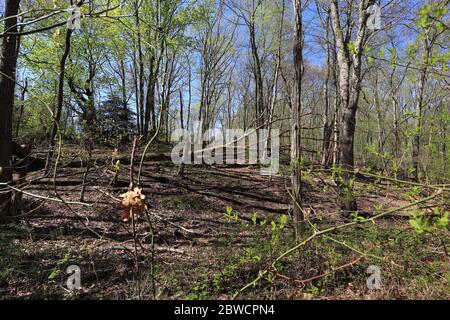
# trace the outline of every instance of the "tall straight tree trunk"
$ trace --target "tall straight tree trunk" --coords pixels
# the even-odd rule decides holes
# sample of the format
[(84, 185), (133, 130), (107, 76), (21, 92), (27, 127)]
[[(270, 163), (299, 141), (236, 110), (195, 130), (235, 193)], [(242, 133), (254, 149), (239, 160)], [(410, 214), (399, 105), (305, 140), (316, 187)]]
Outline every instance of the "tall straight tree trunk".
[(301, 0), (293, 0), (293, 4), (295, 15), (294, 47), (293, 50), (295, 75), (294, 82), (294, 102), (292, 107), (291, 120), (291, 158), (292, 174), (291, 178), (293, 202), (293, 212), (295, 220), (296, 232), (297, 237), (301, 232), (300, 224), (305, 218), (303, 213), (302, 204), (302, 186), (301, 163), (302, 159), (301, 140), (301, 122), (302, 100), (301, 102), (302, 90), (303, 62), (303, 36), (302, 13), (302, 7)]
[(28, 85), (28, 80), (29, 79), (25, 78), (24, 84), (21, 90), (20, 99), (20, 106), (19, 115), (17, 120), (15, 136), (19, 138), (19, 134), (20, 126), (23, 116), (25, 104), (25, 96), (27, 91)]
[[(279, 74), (281, 66), (281, 47), (283, 32), (284, 17), (285, 9), (285, 5), (283, 0), (280, 6), (282, 6), (281, 11), (280, 23), (277, 38), (278, 36), (279, 42), (276, 55), (276, 60), (275, 71), (273, 79), (272, 88), (271, 94), (269, 98), (270, 103), (268, 109), (269, 114), (268, 115), (268, 120), (267, 124), (268, 134), (265, 144), (264, 153), (269, 149), (269, 144), (271, 137), (272, 128), (276, 102), (277, 101), (278, 85)], [(269, 156), (265, 153), (264, 157)]]
[(125, 62), (123, 57), (121, 60), (120, 58), (120, 66), (121, 84), (122, 102), (122, 106), (124, 111), (125, 117), (125, 126), (123, 134), (126, 135), (129, 131), (128, 125), (129, 121), (128, 102), (127, 96), (126, 79), (126, 75)]
[[(394, 84), (394, 76), (396, 71), (396, 67), (394, 65), (390, 78), (390, 97), (392, 106), (393, 122), (393, 128), (394, 140), (393, 153), (396, 162), (399, 158), (400, 145), (399, 126), (399, 121), (398, 117), (399, 117), (398, 103), (396, 97), (397, 91), (400, 85), (396, 86)], [(397, 170), (394, 170), (394, 175), (397, 179)]]
[(188, 70), (189, 68), (188, 75), (188, 99), (187, 114), (186, 129), (189, 130), (190, 122), (191, 110), (192, 92), (192, 85), (191, 81), (192, 75), (191, 66), (189, 60), (188, 61)]
[(142, 134), (141, 119), (140, 109), (139, 104), (139, 93), (138, 78), (138, 74), (136, 58), (136, 54), (134, 52), (133, 57), (133, 81), (135, 93), (136, 109), (136, 121), (137, 131), (139, 135)]
[(427, 79), (427, 66), (428, 65), (424, 64), (421, 74), (419, 83), (418, 92), (418, 96), (416, 109), (417, 117), (417, 124), (416, 129), (413, 136), (412, 157), (413, 167), (413, 177), (414, 181), (419, 182), (420, 178), (420, 158), (421, 140), (420, 138), (422, 130), (423, 122), (423, 114), (424, 94), (425, 86)]
[[(17, 46), (18, 42), (17, 27), (17, 17), (19, 8), (20, 0), (6, 0), (5, 5), (4, 31), (8, 34), (3, 38), (0, 59), (0, 95), (1, 93), (0, 105), (0, 182), (5, 183), (11, 182), (12, 178), (11, 157), (12, 159), (12, 113), (13, 113), (17, 58)], [(0, 216), (9, 213), (11, 206), (11, 194), (8, 188), (0, 186)]]
[(165, 75), (167, 75), (167, 80), (164, 81), (163, 89), (164, 99), (164, 106), (163, 110), (165, 111), (164, 115), (165, 119), (164, 122), (165, 126), (165, 130), (164, 135), (165, 133), (166, 142), (170, 142), (170, 125), (169, 121), (170, 107), (171, 96), (174, 79), (175, 65), (175, 54), (171, 57), (167, 54), (166, 69)]
[(155, 104), (155, 88), (157, 79), (156, 77), (156, 73), (154, 69), (155, 57), (152, 55), (150, 58), (150, 72), (148, 84), (147, 88), (147, 92), (145, 108), (144, 129), (144, 134), (147, 135), (151, 124), (152, 131), (156, 131), (156, 127)]
[[(263, 127), (265, 123), (264, 96), (263, 82), (261, 66), (261, 60), (259, 55), (256, 36), (254, 11), (251, 19), (248, 23), (248, 27), (250, 39), (250, 43), (251, 53), (253, 61), (253, 75), (255, 83), (255, 128)], [(257, 148), (256, 153), (258, 160), (261, 157), (259, 148)], [(258, 144), (260, 139), (259, 131), (256, 132), (257, 136)]]
[[(21, 88), (20, 99), (19, 109), (19, 113), (17, 122), (15, 130), (15, 137), (18, 137), (19, 135), (20, 124), (22, 119), (24, 110), (25, 102), (25, 95), (27, 91), (28, 87), (28, 79), (26, 78), (25, 77), (24, 84)], [(17, 38), (17, 42), (16, 55), (18, 56), (20, 51), (21, 41), (22, 38), (20, 36)], [(23, 32), (25, 26), (24, 25), (20, 25), (18, 30), (19, 34)], [(19, 23), (21, 22), (20, 20)]]
[[(332, 135), (333, 139), (330, 144), (331, 156), (332, 165), (335, 166), (339, 163), (339, 130), (340, 108), (340, 99), (339, 94), (340, 90), (339, 85), (339, 77), (337, 63), (337, 50), (335, 49), (333, 51), (332, 69), (333, 73), (333, 83), (334, 95), (333, 97), (334, 109), (332, 129)], [(334, 32), (332, 37), (333, 43), (333, 47), (337, 48), (336, 39)]]
[(324, 97), (324, 110), (323, 121), (324, 125), (323, 138), (322, 153), (321, 164), (324, 168), (329, 164), (330, 140), (331, 140), (332, 128), (333, 124), (329, 120), (330, 107), (329, 90), (329, 86), (331, 66), (331, 57), (329, 40), (330, 17), (328, 13), (325, 25), (325, 46), (327, 59), (325, 80), (324, 81), (323, 93)]
[[(183, 98), (182, 89), (179, 89), (179, 93), (180, 111), (180, 125), (182, 130), (184, 130), (185, 126), (184, 125), (184, 103)], [(184, 172), (184, 164), (182, 161), (179, 167), (177, 175), (180, 176), (182, 176)], [(183, 139), (187, 138), (183, 136)]]
[(71, 42), (72, 29), (67, 29), (65, 39), (65, 48), (59, 64), (59, 72), (57, 90), (57, 94), (54, 112), (54, 115), (52, 127), (49, 138), (49, 149), (47, 155), (45, 171), (47, 174), (53, 155), (54, 151), (55, 139), (60, 123), (61, 116), (63, 103), (64, 89), (65, 69), (66, 61), (68, 57), (70, 52)]
[(137, 45), (138, 55), (137, 60), (138, 68), (137, 73), (138, 71), (138, 84), (139, 98), (137, 102), (140, 116), (139, 117), (141, 121), (141, 133), (145, 135), (149, 132), (144, 122), (144, 67), (142, 46), (141, 39), (140, 19), (139, 14), (139, 7), (138, 5), (139, 1), (135, 1), (135, 15), (137, 31)]
[(387, 173), (387, 164), (385, 154), (385, 148), (384, 148), (386, 140), (386, 135), (383, 126), (383, 120), (386, 115), (383, 115), (381, 103), (379, 93), (378, 78), (378, 74), (375, 70), (375, 81), (374, 90), (373, 95), (374, 93), (373, 103), (375, 107), (377, 116), (378, 141), (378, 154), (380, 155), (382, 163), (384, 173)]
[(250, 41), (251, 47), (251, 51), (253, 59), (253, 68), (255, 84), (255, 101), (256, 121), (255, 123), (257, 128), (265, 123), (264, 109), (264, 94), (262, 72), (261, 67), (261, 63), (256, 42), (256, 33), (253, 19), (252, 22), (249, 26)]

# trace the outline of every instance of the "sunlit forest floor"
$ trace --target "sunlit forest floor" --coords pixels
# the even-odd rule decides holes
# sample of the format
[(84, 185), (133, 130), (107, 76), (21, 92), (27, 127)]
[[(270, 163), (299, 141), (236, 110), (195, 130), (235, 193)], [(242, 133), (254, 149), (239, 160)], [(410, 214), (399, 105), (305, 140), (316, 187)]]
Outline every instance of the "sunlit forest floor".
[[(20, 221), (1, 226), (0, 297), (4, 299), (18, 298), (81, 299), (229, 299), (244, 286), (255, 279), (260, 271), (268, 267), (276, 257), (295, 245), (292, 219), (284, 220), (283, 215), (289, 215), (290, 199), (286, 190), (288, 167), (283, 167), (280, 174), (272, 177), (260, 176), (258, 168), (246, 166), (186, 166), (183, 177), (177, 175), (178, 168), (172, 164), (169, 152), (151, 150), (145, 159), (141, 183), (148, 207), (154, 233), (145, 219), (136, 220), (134, 242), (132, 222), (122, 222), (120, 203), (113, 199), (126, 192), (129, 181), (129, 166), (123, 161), (115, 185), (111, 183), (115, 168), (111, 160), (112, 149), (94, 149), (93, 158), (98, 160), (87, 174), (85, 204), (63, 203), (55, 200), (79, 202), (85, 169), (80, 167), (84, 154), (77, 146), (66, 145), (63, 149), (56, 175), (44, 178), (42, 169), (29, 173), (24, 188), (24, 214)], [(281, 260), (276, 271), (272, 271), (254, 286), (250, 286), (236, 297), (245, 299), (450, 299), (450, 267), (447, 249), (450, 245), (447, 229), (440, 234), (418, 234), (409, 223), (409, 214), (415, 207), (382, 217), (373, 223), (358, 224), (314, 239)], [(337, 194), (332, 177), (323, 173), (306, 170), (304, 176), (304, 208), (310, 222), (320, 229), (349, 221), (338, 213)], [(358, 178), (355, 184), (361, 214), (369, 216), (394, 208), (400, 207), (429, 194), (424, 190), (412, 190), (410, 186), (400, 186), (380, 180)], [(66, 289), (66, 267), (73, 264), (80, 266), (82, 289), (72, 292)], [(382, 287), (378, 290), (369, 290), (366, 283), (368, 276), (366, 270), (371, 264), (381, 267)], [(130, 150), (121, 150), (118, 157), (129, 158)], [(312, 233), (311, 228), (305, 228), (303, 239)]]

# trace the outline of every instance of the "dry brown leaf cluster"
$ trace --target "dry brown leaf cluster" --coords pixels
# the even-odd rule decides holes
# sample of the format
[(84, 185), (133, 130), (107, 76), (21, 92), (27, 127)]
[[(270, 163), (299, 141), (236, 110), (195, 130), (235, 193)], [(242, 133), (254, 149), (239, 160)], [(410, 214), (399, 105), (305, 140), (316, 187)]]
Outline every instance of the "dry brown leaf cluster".
[(126, 223), (133, 214), (133, 218), (143, 216), (145, 208), (145, 195), (143, 195), (141, 188), (135, 187), (134, 189), (120, 195), (119, 197), (122, 198), (121, 204), (124, 208), (122, 219)]

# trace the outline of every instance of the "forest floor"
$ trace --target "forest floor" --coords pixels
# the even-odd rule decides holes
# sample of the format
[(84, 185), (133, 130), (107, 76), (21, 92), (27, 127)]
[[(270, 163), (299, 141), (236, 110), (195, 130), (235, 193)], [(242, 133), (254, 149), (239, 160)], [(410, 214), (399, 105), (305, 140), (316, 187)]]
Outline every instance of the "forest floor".
[[(284, 221), (290, 211), (290, 199), (285, 187), (287, 168), (283, 167), (280, 174), (272, 177), (260, 175), (258, 168), (246, 166), (186, 166), (183, 177), (177, 175), (178, 168), (172, 164), (169, 152), (151, 150), (145, 160), (141, 183), (148, 207), (154, 233), (145, 219), (136, 221), (136, 244), (133, 235), (133, 223), (121, 221), (122, 208), (114, 198), (127, 191), (129, 166), (122, 163), (115, 187), (111, 183), (115, 171), (110, 149), (95, 149), (92, 155), (98, 162), (88, 171), (84, 203), (63, 203), (58, 200), (79, 202), (85, 169), (73, 163), (87, 155), (75, 145), (64, 145), (56, 179), (43, 177), (43, 170), (29, 173), (25, 184), (21, 187), (24, 191), (25, 214), (16, 222), (0, 226), (0, 298), (92, 299), (229, 299), (244, 286), (252, 281), (280, 255), (295, 245), (291, 220)], [(238, 298), (251, 299), (450, 299), (450, 265), (447, 249), (450, 245), (449, 230), (432, 234), (418, 234), (409, 223), (409, 213), (417, 208), (413, 207), (383, 217), (371, 223), (358, 224), (316, 237), (284, 258), (254, 286), (242, 291)], [(339, 214), (336, 189), (332, 178), (324, 173), (304, 171), (304, 207), (310, 221), (320, 230), (349, 221)], [(428, 190), (395, 185), (381, 180), (357, 179), (355, 186), (361, 211), (370, 216), (393, 208), (402, 207), (433, 192)], [(66, 289), (66, 267), (73, 264), (80, 266), (82, 289), (73, 292)], [(380, 266), (382, 283), (380, 290), (368, 290), (366, 269), (371, 265)], [(118, 156), (129, 157), (131, 151), (125, 150)], [(304, 238), (312, 233), (308, 228)]]

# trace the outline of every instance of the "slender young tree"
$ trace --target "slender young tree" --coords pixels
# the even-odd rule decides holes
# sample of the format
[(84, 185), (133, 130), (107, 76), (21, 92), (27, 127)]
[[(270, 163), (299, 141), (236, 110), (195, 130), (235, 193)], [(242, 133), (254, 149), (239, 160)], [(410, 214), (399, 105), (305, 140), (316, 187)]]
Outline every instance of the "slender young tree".
[(438, 60), (433, 56), (435, 53), (435, 48), (438, 44), (437, 42), (440, 36), (447, 31), (442, 25), (441, 21), (444, 17), (446, 12), (445, 8), (448, 7), (449, 1), (427, 1), (427, 5), (419, 12), (419, 20), (418, 24), (420, 33), (418, 37), (419, 43), (419, 49), (421, 56), (419, 66), (419, 72), (416, 105), (415, 111), (417, 120), (416, 124), (416, 128), (414, 132), (412, 146), (413, 178), (417, 183), (420, 179), (420, 160), (422, 145), (421, 139), (424, 125), (424, 120), (426, 92), (426, 86), (429, 76), (429, 71), (433, 66), (434, 60)]
[(301, 167), (302, 157), (301, 134), (302, 128), (301, 124), (302, 102), (302, 81), (304, 68), (303, 63), (303, 48), (304, 44), (303, 35), (302, 6), (301, 0), (293, 0), (293, 5), (295, 17), (294, 42), (293, 54), (294, 58), (294, 101), (291, 114), (291, 158), (292, 174), (291, 178), (293, 201), (293, 210), (297, 228), (297, 235), (299, 232), (299, 223), (305, 219), (302, 208), (302, 185)]
[(63, 54), (60, 60), (59, 67), (59, 71), (57, 89), (57, 94), (55, 106), (53, 115), (54, 117), (49, 139), (49, 149), (47, 154), (46, 167), (46, 173), (47, 173), (53, 156), (55, 143), (55, 139), (60, 123), (63, 105), (64, 89), (65, 72), (65, 68), (66, 62), (70, 52), (71, 38), (73, 31), (72, 29), (67, 29), (65, 37), (65, 45)]

